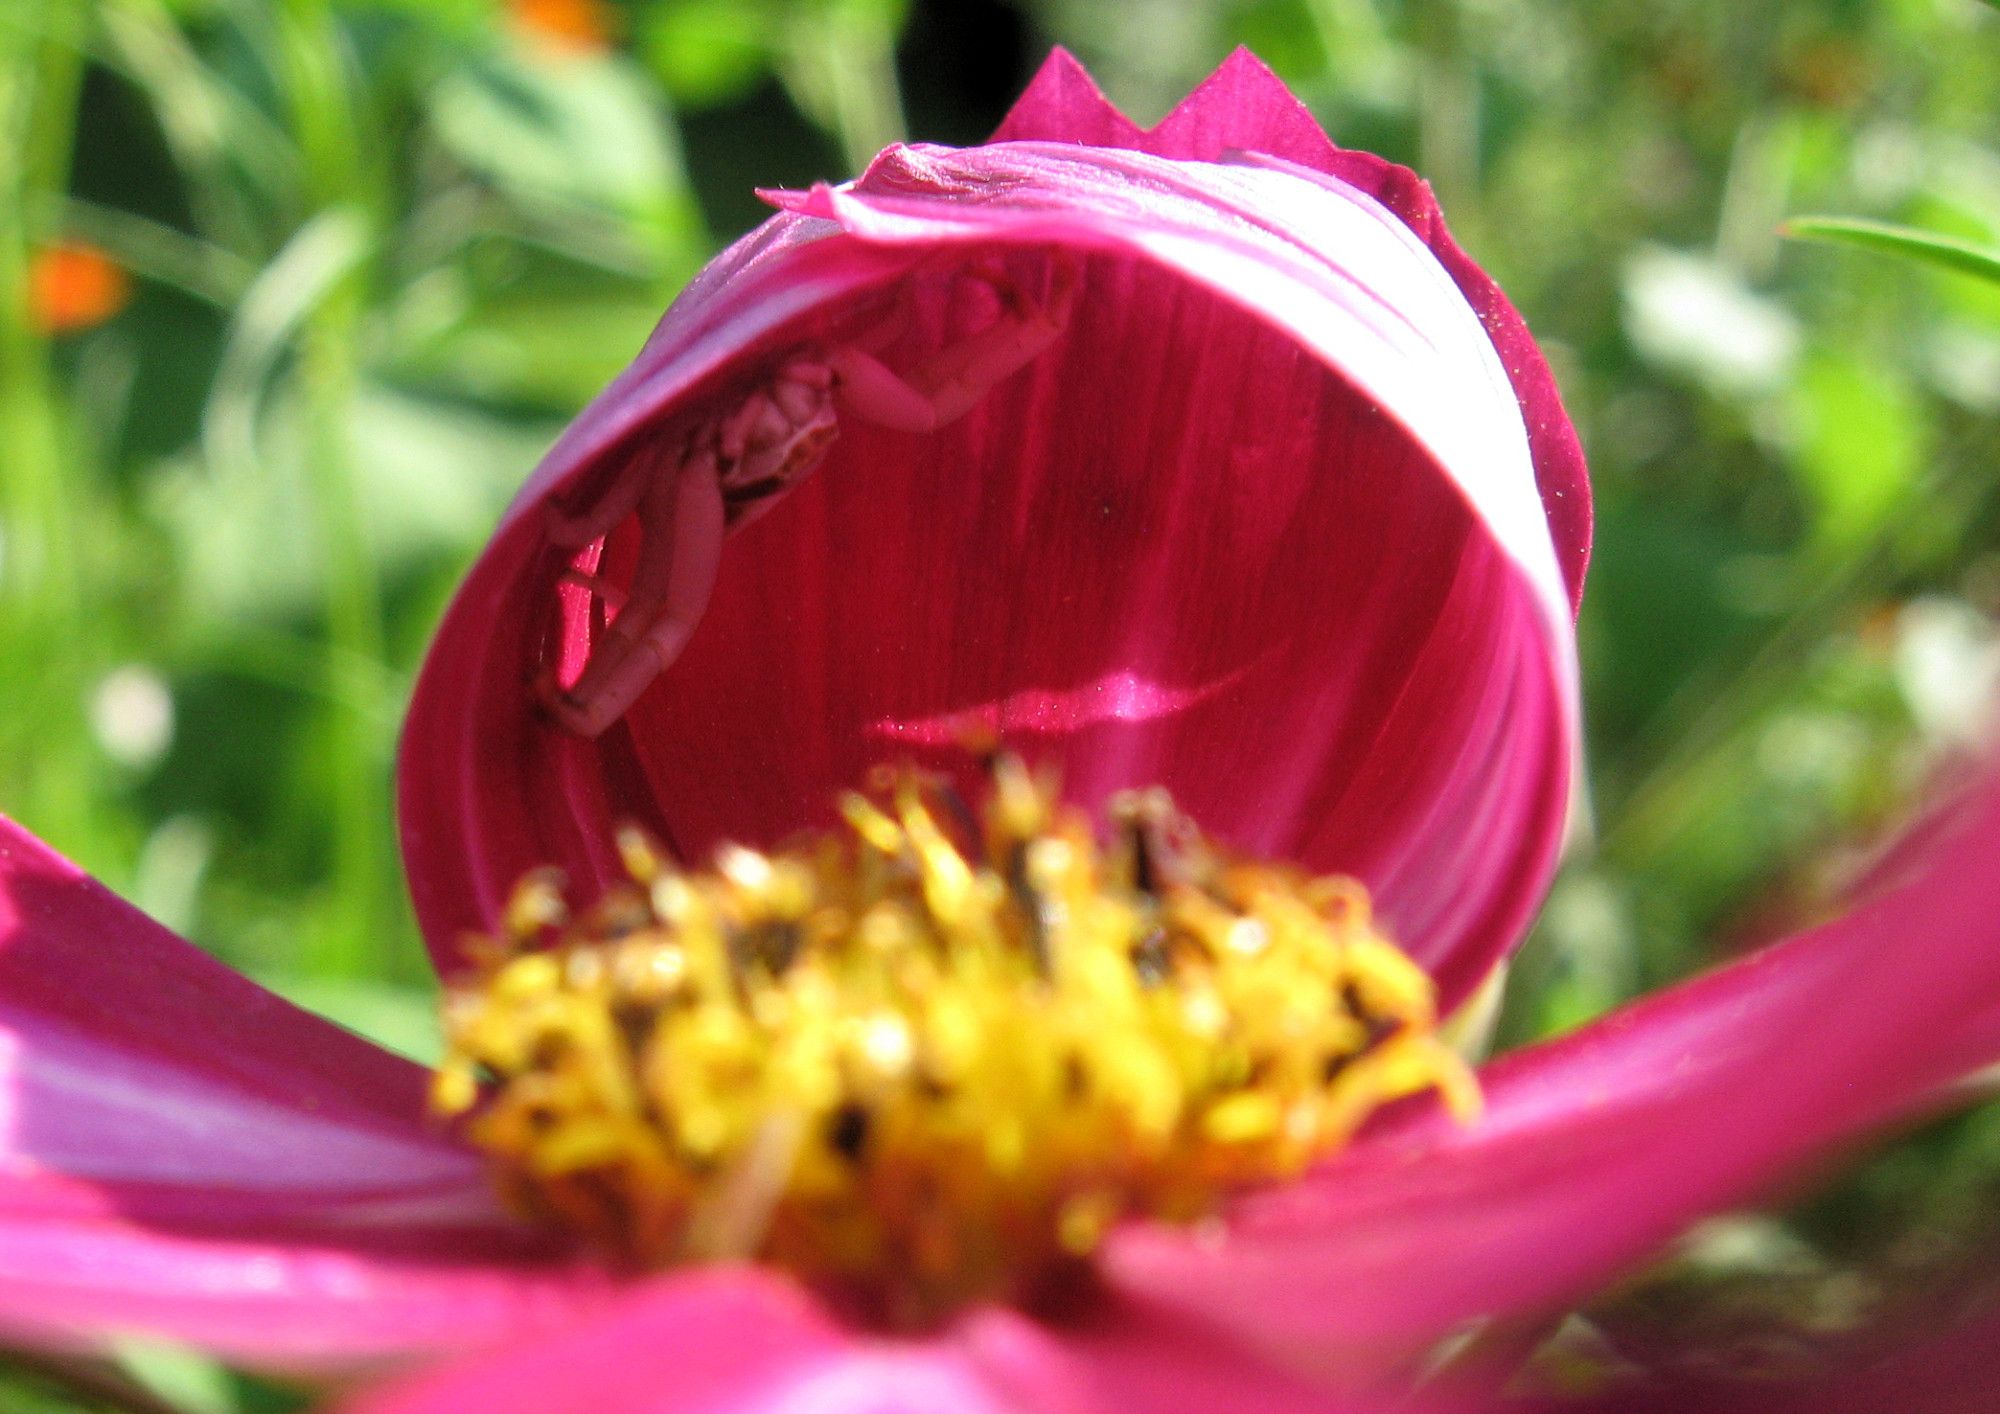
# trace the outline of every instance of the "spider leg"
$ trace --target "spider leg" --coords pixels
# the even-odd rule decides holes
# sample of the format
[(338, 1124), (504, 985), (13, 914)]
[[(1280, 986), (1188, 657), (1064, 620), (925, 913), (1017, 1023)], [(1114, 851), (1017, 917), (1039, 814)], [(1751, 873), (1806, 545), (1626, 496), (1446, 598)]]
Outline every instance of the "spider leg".
[(1004, 305), (1001, 314), (982, 330), (929, 356), (905, 374), (897, 374), (866, 349), (852, 345), (830, 351), (827, 361), (836, 374), (841, 409), (895, 430), (920, 433), (933, 432), (965, 416), (995, 386), (1040, 356), (1065, 330), (1074, 300), (1075, 262), (1060, 257), (1053, 262), (1051, 297), (1043, 305), (1030, 302), (1005, 276), (974, 275), (992, 285)]
[(558, 577), (558, 584), (579, 588), (602, 602), (610, 610), (615, 613), (621, 610), (627, 601), (627, 592), (602, 576), (585, 572), (573, 567), (564, 571)]
[[(562, 549), (580, 549), (608, 534), (638, 507), (648, 488), (662, 474), (659, 465), (652, 456), (632, 456), (594, 503), (572, 514), (550, 503), (546, 515), (546, 532), (551, 543)], [(682, 446), (675, 444), (677, 459), (686, 459)]]
[(638, 563), (623, 607), (592, 648), (577, 681), (548, 704), (562, 725), (577, 734), (594, 738), (621, 717), (660, 673), (678, 657), (706, 609), (718, 572), (724, 527), (724, 502), (712, 452), (683, 463), (677, 472), (652, 477), (637, 504), (642, 536)]

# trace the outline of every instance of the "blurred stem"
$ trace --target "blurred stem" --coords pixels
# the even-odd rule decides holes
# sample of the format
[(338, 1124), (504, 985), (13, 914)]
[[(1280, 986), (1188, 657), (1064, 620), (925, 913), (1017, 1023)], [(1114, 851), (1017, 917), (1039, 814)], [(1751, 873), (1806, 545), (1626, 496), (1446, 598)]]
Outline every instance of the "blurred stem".
[(39, 690), (12, 701), (4, 717), (5, 762), (26, 773), (8, 807), (72, 852), (91, 854), (97, 761), (81, 722), (90, 667), (81, 654), (90, 637), (80, 631), (90, 610), (87, 485), (66, 462), (64, 420), (46, 339), (37, 326), (27, 281), (37, 237), (28, 224), (33, 213), (66, 187), (81, 70), (80, 41), (86, 19), (84, 0), (53, 0), (35, 13), (0, 26), (0, 151), (19, 155), (13, 164), (0, 163), (8, 188), (0, 193), (0, 442), (8, 451), (0, 481), (0, 602), (6, 603), (4, 640), (9, 657), (32, 666)]
[(312, 315), (303, 331), (300, 372), (306, 400), (308, 477), (325, 565), (328, 647), (321, 665), (333, 796), (333, 881), (336, 894), (328, 931), (316, 940), (305, 964), (317, 974), (371, 975), (385, 959), (388, 919), (383, 904), (393, 891), (384, 843), (392, 812), (388, 786), (389, 748), (372, 713), (358, 711), (342, 694), (345, 660), (384, 664), (385, 651), (379, 590), (360, 524), (348, 430), (356, 373), (352, 349), (358, 304), (356, 281), (349, 275)]
[(137, 214), (71, 197), (52, 205), (39, 224), (46, 230), (66, 234), (97, 246), (132, 273), (225, 310), (232, 309), (256, 277), (254, 268), (226, 249)]
[(1460, 0), (1418, 0), (1415, 6), (1416, 34), (1421, 56), (1419, 74), (1419, 165), (1447, 211), (1471, 212), (1478, 181), (1480, 138), (1477, 76), (1465, 52)]
[(849, 170), (858, 174), (883, 147), (904, 139), (906, 130), (894, 60), (899, 8), (874, 0), (825, 0), (791, 27), (783, 76), (797, 103), (838, 138)]
[(1800, 127), (1792, 116), (1779, 109), (1755, 114), (1740, 127), (1725, 177), (1718, 216), (1715, 252), (1719, 261), (1756, 279), (1767, 275), (1774, 264), (1782, 238), (1781, 224), (1787, 210), (1801, 143)]
[(326, 0), (286, 0), (275, 16), (278, 63), (288, 96), (291, 127), (304, 162), (309, 203), (315, 210), (338, 204), (359, 206), (379, 225), (386, 211), (366, 163), (373, 134), (362, 133), (350, 81), (347, 43)]
[[(348, 431), (357, 376), (355, 344), (361, 306), (360, 268), (343, 272), (308, 315), (301, 333), (300, 374), (306, 409), (308, 479), (324, 562), (328, 649), (324, 672), (326, 745), (332, 766), (332, 904), (324, 929), (309, 937), (302, 965), (317, 975), (364, 975), (379, 971), (386, 960), (392, 873), (386, 846), (390, 818), (389, 749), (371, 715), (354, 711), (340, 696), (340, 661), (383, 662), (386, 657), (379, 589), (360, 520)], [(343, 59), (344, 45), (325, 0), (288, 0), (276, 17), (278, 50), (292, 124), (307, 167), (309, 203), (315, 211), (358, 207), (378, 230), (384, 206), (372, 200)]]
[(97, 51), (105, 63), (143, 92), (184, 180), (195, 224), (208, 240), (245, 256), (261, 248), (267, 233), (249, 195), (231, 175), (234, 163), (270, 191), (287, 190), (295, 176), (287, 144), (258, 106), (247, 101), (225, 80), (202, 63), (163, 0), (106, 0), (97, 11), (103, 37)]

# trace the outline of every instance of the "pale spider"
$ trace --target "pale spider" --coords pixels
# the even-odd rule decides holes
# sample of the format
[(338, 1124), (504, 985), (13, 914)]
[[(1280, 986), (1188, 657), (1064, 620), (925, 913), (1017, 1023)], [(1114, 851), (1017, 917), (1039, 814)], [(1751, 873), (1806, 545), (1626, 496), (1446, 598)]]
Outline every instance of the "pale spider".
[(561, 550), (581, 551), (636, 513), (641, 533), (637, 561), (623, 593), (597, 577), (573, 571), (564, 578), (595, 593), (616, 613), (591, 647), (582, 670), (566, 689), (545, 675), (538, 691), (543, 704), (564, 728), (594, 738), (623, 716), (656, 677), (676, 661), (707, 607), (717, 576), (724, 536), (756, 518), (818, 467), (838, 434), (840, 417), (853, 416), (899, 431), (930, 434), (966, 415), (998, 384), (1041, 355), (1065, 329), (1073, 300), (1076, 265), (1061, 257), (1051, 263), (1051, 292), (1045, 303), (1032, 303), (998, 267), (969, 267), (957, 277), (987, 283), (999, 299), (1000, 313), (986, 326), (897, 374), (872, 353), (901, 329), (901, 318), (848, 342), (802, 345), (780, 356), (760, 381), (668, 443), (669, 453), (635, 456), (589, 506), (573, 513), (551, 506), (547, 524), (548, 539)]

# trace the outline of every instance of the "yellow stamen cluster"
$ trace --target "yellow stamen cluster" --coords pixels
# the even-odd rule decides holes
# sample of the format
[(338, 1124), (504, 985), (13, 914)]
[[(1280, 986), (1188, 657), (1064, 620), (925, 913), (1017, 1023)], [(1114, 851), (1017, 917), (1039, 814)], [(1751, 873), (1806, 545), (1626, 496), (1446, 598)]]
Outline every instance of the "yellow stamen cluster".
[(448, 1056), (435, 1080), (435, 1106), (498, 1158), (504, 1188), (519, 1207), (579, 1230), (607, 1255), (640, 1268), (725, 1256), (769, 1260), (890, 1324), (920, 1323), (972, 1298), (1031, 1299), (1035, 1285), (1091, 1251), (1110, 1224), (1131, 1215), (1194, 1221), (1232, 1189), (1293, 1174), (1346, 1139), (1376, 1107), (1433, 1088), (1462, 1116), (1477, 1111), (1478, 1093), (1462, 1062), (1434, 1035), (1433, 991), (1425, 974), (1374, 929), (1358, 883), (1230, 857), (1206, 843), (1157, 790), (1114, 802), (1109, 844), (1041, 778), (1002, 756), (978, 817), (947, 786), (906, 773), (842, 804), (848, 828), (774, 855), (727, 847), (706, 872), (678, 871), (632, 831), (620, 839), (632, 881), (572, 921), (553, 878), (533, 876), (514, 895), (506, 932), (446, 997)]

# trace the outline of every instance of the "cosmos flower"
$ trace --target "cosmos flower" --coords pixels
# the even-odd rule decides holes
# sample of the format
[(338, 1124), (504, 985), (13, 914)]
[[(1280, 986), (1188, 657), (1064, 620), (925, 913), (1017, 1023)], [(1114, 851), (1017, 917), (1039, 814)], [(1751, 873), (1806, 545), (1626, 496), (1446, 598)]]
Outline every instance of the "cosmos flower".
[[(1542, 359), (1500, 294), (1451, 243), (1421, 182), (1379, 159), (1336, 150), (1267, 70), (1239, 55), (1150, 133), (1133, 128), (1058, 54), (988, 147), (890, 149), (855, 185), (778, 198), (785, 211), (699, 277), (628, 373), (576, 423), (525, 489), (446, 618), (412, 706), (401, 775), (406, 857), (424, 931), (449, 981), (485, 967), (466, 936), (508, 933), (522, 876), (554, 863), (587, 895), (632, 868), (616, 827), (632, 819), (694, 860), (728, 837), (763, 845), (814, 824), (874, 760), (904, 756), (951, 773), (956, 740), (980, 727), (1056, 764), (1086, 806), (1159, 782), (1229, 846), (1358, 877), (1387, 928), (1456, 1007), (1516, 942), (1554, 867), (1578, 741), (1570, 612), (1589, 534), (1581, 460)], [(1031, 1309), (975, 1302), (910, 1335), (855, 1325), (779, 1269), (737, 1261), (618, 1273), (499, 1203), (481, 1157), (425, 1116), (426, 1074), (272, 997), (150, 922), (13, 825), (0, 830), (0, 1340), (69, 1351), (142, 1330), (258, 1366), (339, 1373), (477, 1351), (373, 1397), (377, 1409), (509, 1408), (1318, 1408), (1398, 1369), (1474, 1319), (1559, 1312), (1706, 1213), (1743, 1201), (2000, 1053), (2000, 917), (1986, 864), (2000, 829), (2000, 786), (1984, 783), (1848, 916), (1482, 1070), (1483, 1114), (1467, 1125), (1427, 1098), (1408, 1098), (1300, 1176), (1240, 1193), (1202, 1224), (1119, 1223), (1064, 1288)], [(639, 504), (735, 457), (725, 427), (743, 409), (784, 413), (780, 485), (722, 487), (718, 584), (677, 662), (647, 665), (619, 615), (700, 604), (645, 587), (663, 543), (685, 567), (718, 547)], [(797, 392), (855, 376), (854, 349), (935, 394), (976, 373), (945, 426), (918, 434), (846, 416), (794, 463), (789, 439), (821, 410)], [(953, 360), (1008, 318), (1041, 328), (1000, 359)]]
[[(888, 755), (942, 765), (974, 725), (1061, 769), (1068, 793), (1089, 808), (1127, 786), (1164, 785), (1201, 825), (1239, 848), (1357, 876), (1452, 1007), (1511, 949), (1546, 887), (1562, 837), (1578, 731), (1571, 608), (1588, 554), (1588, 494), (1581, 454), (1545, 362), (1502, 293), (1451, 242), (1427, 187), (1405, 168), (1335, 147), (1270, 71), (1241, 53), (1149, 133), (1113, 110), (1074, 61), (1058, 53), (986, 147), (891, 147), (854, 184), (772, 197), (783, 209), (697, 276), (627, 371), (573, 423), (525, 487), (448, 610), (423, 670), (405, 730), (401, 783), (404, 853), (421, 926), (446, 973), (466, 932), (490, 932), (521, 875), (552, 863), (588, 887), (618, 877), (614, 829), (634, 820), (693, 859), (726, 838), (760, 845), (826, 819), (832, 800)], [(583, 672), (599, 610), (634, 584), (638, 516), (579, 553), (574, 527), (695, 461), (701, 424), (771, 388), (803, 352), (871, 349), (901, 372), (951, 357), (998, 325), (1009, 300), (1062, 325), (1054, 340), (940, 430), (913, 435), (843, 411), (817, 470), (773, 504), (774, 475), (728, 494), (729, 536), (706, 613), (675, 665), (594, 736), (564, 728), (528, 685)]]

